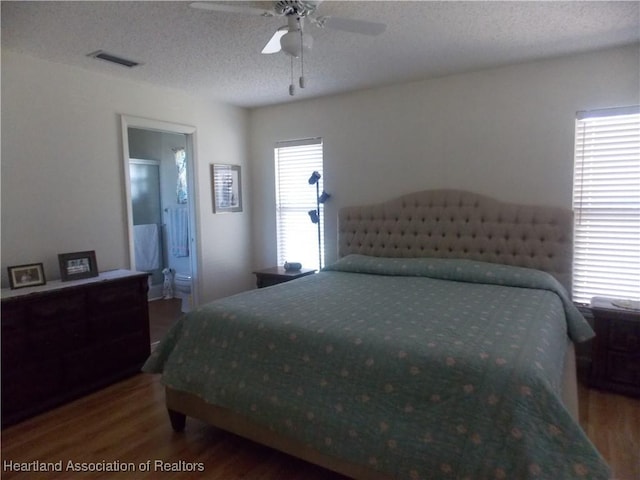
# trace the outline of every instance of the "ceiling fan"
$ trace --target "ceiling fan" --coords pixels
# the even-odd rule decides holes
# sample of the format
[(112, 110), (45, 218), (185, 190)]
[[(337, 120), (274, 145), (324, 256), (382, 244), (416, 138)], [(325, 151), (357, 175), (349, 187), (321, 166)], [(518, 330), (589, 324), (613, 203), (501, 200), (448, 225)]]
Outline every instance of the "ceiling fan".
[[(305, 20), (316, 27), (374, 36), (383, 33), (386, 28), (386, 24), (348, 18), (327, 16), (316, 16), (315, 13), (322, 0), (278, 0), (273, 2), (273, 9), (265, 9), (245, 4), (236, 4), (213, 2), (192, 2), (189, 6), (195, 9), (267, 17), (287, 17), (287, 24), (278, 28), (260, 53), (269, 54), (283, 52), (291, 57), (291, 72), (293, 78), (293, 58), (300, 58), (301, 68), (301, 74), (299, 84), (301, 88), (305, 88), (304, 69), (304, 54), (310, 50), (313, 44), (313, 37), (305, 31)], [(295, 89), (292, 81), (289, 90), (290, 95), (294, 95)]]

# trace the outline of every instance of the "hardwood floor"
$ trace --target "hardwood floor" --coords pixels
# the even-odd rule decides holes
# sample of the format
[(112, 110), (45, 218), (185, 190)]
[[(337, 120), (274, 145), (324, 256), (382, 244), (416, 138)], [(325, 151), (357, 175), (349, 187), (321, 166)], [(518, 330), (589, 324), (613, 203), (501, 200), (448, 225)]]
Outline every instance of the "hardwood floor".
[(159, 341), (170, 327), (181, 315), (181, 299), (174, 298), (169, 300), (161, 299), (149, 302), (150, 334), (151, 344), (153, 345)]
[[(207, 426), (190, 418), (184, 433), (176, 433), (171, 429), (164, 405), (164, 392), (157, 375), (140, 374), (106, 389), (2, 431), (2, 479), (68, 479), (72, 478), (93, 479), (116, 479), (201, 478), (227, 480), (242, 479), (280, 479), (337, 480), (343, 477), (238, 437)], [(136, 471), (116, 473), (111, 472), (71, 474), (65, 470), (69, 461), (88, 464), (106, 462), (133, 463)], [(6, 462), (36, 462), (62, 462), (63, 472), (37, 473), (7, 471)], [(196, 466), (201, 463), (205, 472), (162, 473), (153, 469), (156, 461), (175, 464), (181, 462)], [(140, 472), (139, 464), (151, 461), (151, 473)]]
[[(279, 480), (294, 479), (317, 480), (344, 480), (344, 477), (189, 419), (185, 433), (175, 433), (171, 429), (163, 403), (164, 392), (157, 375), (140, 374), (96, 393), (4, 430), (2, 436), (2, 479), (112, 479), (205, 478), (215, 480)], [(615, 480), (634, 480), (640, 477), (640, 400), (591, 390), (580, 387), (581, 422), (586, 432), (612, 466)], [(62, 472), (37, 473), (13, 472), (7, 468), (7, 462), (62, 462)], [(65, 471), (69, 461), (75, 464), (122, 465), (131, 462), (135, 471), (86, 473)], [(183, 469), (182, 473), (154, 471), (155, 461), (169, 463), (169, 468)], [(141, 472), (140, 465), (150, 461), (151, 472)], [(183, 471), (190, 467), (197, 468), (200, 464), (205, 471)]]
[(628, 397), (588, 388), (581, 387), (579, 391), (580, 417), (580, 423), (588, 436), (612, 468), (614, 480), (635, 480), (640, 479), (640, 399)]

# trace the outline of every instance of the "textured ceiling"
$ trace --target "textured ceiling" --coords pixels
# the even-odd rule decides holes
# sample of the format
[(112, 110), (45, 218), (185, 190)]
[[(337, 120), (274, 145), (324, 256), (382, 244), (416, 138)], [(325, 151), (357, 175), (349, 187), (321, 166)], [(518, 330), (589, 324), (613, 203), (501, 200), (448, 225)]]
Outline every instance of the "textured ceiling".
[[(318, 8), (317, 15), (337, 16), (387, 23), (387, 31), (376, 37), (312, 27), (307, 30), (315, 39), (313, 50), (305, 56), (306, 88), (289, 97), (290, 58), (283, 54), (263, 55), (259, 52), (276, 29), (286, 23), (284, 19), (197, 10), (189, 7), (189, 2), (64, 2), (51, 1), (41, 2), (1, 1), (2, 48), (103, 73), (180, 89), (215, 100), (245, 107), (263, 106), (365, 88), (628, 44), (640, 41), (640, 1), (507, 2), (357, 1), (325, 1)], [(101, 50), (141, 62), (142, 66), (129, 69), (87, 57), (88, 53)], [(268, 8), (272, 2), (232, 2)]]

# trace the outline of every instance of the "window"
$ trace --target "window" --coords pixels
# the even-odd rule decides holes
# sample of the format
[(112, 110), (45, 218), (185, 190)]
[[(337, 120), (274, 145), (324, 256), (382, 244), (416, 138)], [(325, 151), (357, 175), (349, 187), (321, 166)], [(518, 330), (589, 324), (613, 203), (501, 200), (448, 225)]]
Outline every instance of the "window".
[[(319, 268), (318, 226), (312, 222), (308, 212), (317, 208), (316, 186), (309, 184), (309, 179), (314, 170), (323, 175), (323, 146), (321, 137), (287, 142), (279, 142), (275, 148), (277, 240), (277, 256), (279, 266), (286, 262), (300, 262), (304, 268)], [(320, 257), (324, 260), (324, 246), (323, 207), (320, 203)], [(323, 189), (322, 176), (318, 182), (320, 193)]]
[(628, 107), (577, 113), (573, 202), (575, 218), (574, 244), (573, 299), (579, 303), (588, 303), (593, 296), (602, 296), (640, 300), (640, 107)]
[(173, 149), (177, 172), (177, 183), (176, 187), (177, 201), (178, 204), (187, 204), (187, 173), (186, 150), (181, 147)]

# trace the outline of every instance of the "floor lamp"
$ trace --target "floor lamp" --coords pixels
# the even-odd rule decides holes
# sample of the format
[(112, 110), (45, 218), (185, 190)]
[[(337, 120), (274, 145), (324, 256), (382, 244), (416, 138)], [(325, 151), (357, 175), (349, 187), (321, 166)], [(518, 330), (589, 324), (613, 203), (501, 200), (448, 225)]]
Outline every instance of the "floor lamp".
[(316, 186), (316, 210), (310, 210), (308, 213), (312, 222), (317, 225), (319, 269), (322, 269), (321, 227), (320, 220), (320, 204), (326, 202), (331, 196), (323, 190), (321, 195), (319, 189), (319, 181), (321, 177), (320, 173), (318, 171), (314, 171), (310, 177), (308, 183)]

